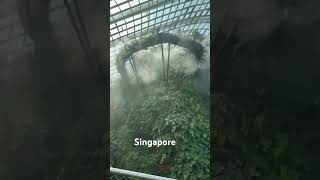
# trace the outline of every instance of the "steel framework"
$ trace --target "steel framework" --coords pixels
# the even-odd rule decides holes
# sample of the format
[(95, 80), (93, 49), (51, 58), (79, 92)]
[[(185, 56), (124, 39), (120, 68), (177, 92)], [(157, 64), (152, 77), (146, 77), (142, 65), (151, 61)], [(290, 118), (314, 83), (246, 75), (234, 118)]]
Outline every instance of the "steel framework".
[(177, 33), (190, 34), (196, 31), (205, 36), (209, 35), (210, 29), (210, 0), (111, 0), (110, 3), (110, 59), (111, 62), (110, 67), (110, 77), (111, 83), (120, 76), (115, 67), (115, 61), (119, 42), (125, 43), (128, 38), (133, 39), (149, 35), (153, 33)]

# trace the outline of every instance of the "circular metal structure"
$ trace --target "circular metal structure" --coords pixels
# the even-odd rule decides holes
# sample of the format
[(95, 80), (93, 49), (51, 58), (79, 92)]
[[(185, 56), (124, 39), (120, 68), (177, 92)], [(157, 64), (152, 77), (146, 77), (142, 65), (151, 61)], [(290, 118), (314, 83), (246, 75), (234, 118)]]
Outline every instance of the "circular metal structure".
[(117, 55), (122, 48), (123, 44), (127, 44), (128, 41), (139, 39), (157, 34), (170, 34), (174, 35), (181, 34), (188, 36), (194, 34), (195, 32), (205, 37), (210, 35), (210, 0), (131, 0), (111, 0), (110, 3), (110, 82), (112, 86), (114, 81), (120, 77), (116, 67)]

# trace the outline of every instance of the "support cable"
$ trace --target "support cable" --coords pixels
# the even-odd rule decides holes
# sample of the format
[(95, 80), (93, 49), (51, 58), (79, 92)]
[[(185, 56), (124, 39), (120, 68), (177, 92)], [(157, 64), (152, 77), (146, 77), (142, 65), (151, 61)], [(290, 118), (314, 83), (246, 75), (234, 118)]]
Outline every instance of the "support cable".
[(133, 59), (133, 55), (132, 54), (131, 59), (132, 63), (135, 70), (137, 76), (140, 82), (140, 84), (142, 88), (143, 89), (144, 89), (144, 85), (142, 80), (138, 73), (137, 66), (136, 68), (134, 57)]
[[(81, 48), (82, 48), (87, 59), (91, 70), (92, 72), (96, 72), (96, 70), (99, 70), (97, 66), (96, 67), (92, 60), (93, 59), (97, 57), (93, 57), (93, 55), (91, 52), (91, 48), (86, 27), (83, 21), (83, 19), (81, 15), (79, 5), (77, 0), (73, 0), (73, 2), (75, 9), (75, 15), (72, 11), (72, 9), (68, 0), (64, 0), (64, 3), (67, 9), (67, 11), (71, 20), (71, 22), (76, 32), (76, 34), (80, 42)], [(79, 27), (78, 25), (79, 22)], [(78, 24), (77, 22), (78, 20)]]
[(162, 59), (163, 69), (164, 80), (164, 84), (166, 84), (166, 77), (165, 70), (164, 57), (163, 47), (163, 43), (161, 43)]
[(136, 78), (138, 85), (142, 88), (140, 89), (144, 90), (144, 86), (142, 81), (137, 71), (137, 69), (135, 65), (134, 60), (132, 56), (130, 56), (129, 59), (130, 64), (132, 68), (134, 75)]
[(170, 43), (168, 43), (168, 53), (167, 66), (167, 86), (169, 86), (169, 68), (170, 64), (169, 66), (170, 62)]
[[(183, 73), (182, 67), (184, 64), (185, 63), (181, 63), (178, 70), (174, 79), (174, 83), (178, 83), (178, 80), (182, 78), (179, 77), (182, 77)], [(187, 50), (185, 54), (182, 58), (184, 58), (189, 54), (189, 50)]]
[(75, 6), (75, 10), (76, 14), (78, 17), (79, 22), (80, 26), (83, 31), (83, 35), (86, 42), (87, 47), (90, 49), (91, 49), (90, 45), (90, 41), (89, 40), (87, 30), (85, 25), (83, 21), (83, 18), (80, 12), (79, 3), (78, 5), (78, 0), (73, 0)]
[(70, 5), (68, 1), (69, 0), (64, 0), (64, 3), (67, 9), (69, 16), (71, 20), (71, 22), (76, 32), (76, 34), (80, 42), (80, 44), (82, 48), (84, 51), (86, 57), (89, 58), (90, 56), (88, 50), (87, 52), (87, 48), (86, 44), (81, 35), (81, 32), (78, 26), (77, 27), (77, 23), (76, 18), (72, 12), (71, 6)]

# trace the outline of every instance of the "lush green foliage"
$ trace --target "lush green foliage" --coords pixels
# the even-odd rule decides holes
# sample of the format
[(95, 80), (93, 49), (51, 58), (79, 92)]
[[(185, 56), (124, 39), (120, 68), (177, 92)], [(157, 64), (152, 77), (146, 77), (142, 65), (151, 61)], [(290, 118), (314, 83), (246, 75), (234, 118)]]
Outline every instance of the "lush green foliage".
[[(163, 92), (152, 93), (146, 96), (143, 100), (135, 102), (128, 107), (128, 112), (127, 121), (120, 126), (112, 130), (111, 137), (111, 161), (113, 166), (118, 166), (124, 168), (156, 174), (169, 176), (181, 179), (209, 179), (209, 146), (210, 142), (209, 133), (209, 101), (208, 97), (204, 97), (198, 93), (193, 89), (184, 89), (179, 91), (173, 90), (166, 90)], [(140, 137), (146, 139), (172, 139), (177, 141), (176, 146), (168, 146), (157, 148), (137, 147), (133, 146), (133, 141), (135, 137)]]
[[(262, 109), (254, 113), (250, 112), (246, 109), (241, 108), (224, 94), (215, 94), (213, 103), (214, 109), (213, 113), (215, 114), (214, 119), (214, 149), (215, 159), (213, 169), (216, 179), (225, 180), (233, 179), (242, 180), (252, 179), (271, 180), (285, 180), (314, 179), (305, 175), (310, 167), (310, 160), (303, 159), (302, 152), (304, 147), (302, 143), (292, 143), (297, 141), (298, 137), (288, 131), (286, 126), (280, 126), (275, 122), (271, 119), (270, 110)], [(291, 118), (288, 113), (281, 116), (283, 119), (287, 116)], [(279, 108), (276, 110), (282, 112), (283, 110)], [(273, 113), (277, 112), (273, 109)]]

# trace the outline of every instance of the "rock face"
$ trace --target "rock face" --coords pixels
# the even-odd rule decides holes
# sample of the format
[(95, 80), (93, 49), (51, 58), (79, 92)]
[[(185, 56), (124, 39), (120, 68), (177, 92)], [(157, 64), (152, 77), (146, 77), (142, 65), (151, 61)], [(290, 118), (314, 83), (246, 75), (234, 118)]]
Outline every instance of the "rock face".
[[(0, 147), (1, 151), (0, 158), (0, 179), (57, 179), (61, 178), (68, 179), (100, 179), (105, 178), (107, 155), (106, 136), (108, 123), (107, 108), (108, 97), (107, 90), (106, 73), (99, 70), (88, 68), (93, 64), (100, 67), (105, 67), (102, 51), (102, 43), (97, 43), (89, 50), (90, 58), (85, 56), (75, 35), (71, 34), (68, 38), (63, 38), (64, 33), (69, 33), (73, 31), (68, 15), (60, 8), (64, 6), (63, 1), (50, 1), (29, 0), (25, 1), (17, 1), (17, 13), (19, 18), (17, 22), (21, 24), (26, 38), (32, 40), (32, 47), (14, 58), (10, 58), (10, 62), (3, 62), (11, 51), (2, 51), (0, 61), (6, 65), (1, 67), (1, 72), (9, 72), (1, 74), (0, 130), (1, 134)], [(104, 39), (104, 35), (92, 29), (88, 25), (88, 37)], [(56, 8), (61, 10), (53, 12), (48, 9), (53, 4), (59, 4)], [(84, 24), (93, 17), (82, 11), (82, 15), (86, 17)], [(79, 6), (83, 8), (83, 3), (79, 2)], [(96, 22), (96, 26), (105, 26)], [(96, 7), (93, 0), (91, 7)]]

